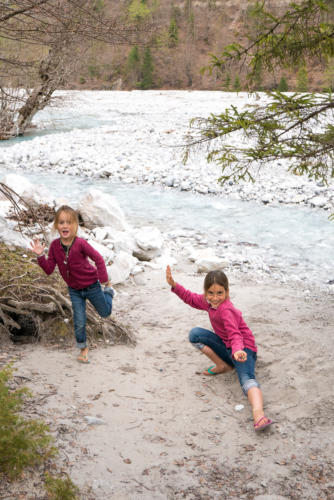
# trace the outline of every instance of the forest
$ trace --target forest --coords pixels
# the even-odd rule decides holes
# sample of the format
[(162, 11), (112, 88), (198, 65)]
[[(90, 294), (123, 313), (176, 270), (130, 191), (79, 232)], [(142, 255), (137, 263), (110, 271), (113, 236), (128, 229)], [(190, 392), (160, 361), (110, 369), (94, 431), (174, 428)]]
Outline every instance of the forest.
[[(266, 8), (279, 16), (289, 4), (288, 0), (260, 2), (241, 0), (234, 2), (230, 0), (127, 0), (93, 0), (72, 2), (58, 2), (58, 15), (52, 2), (41, 0), (40, 12), (33, 11), (22, 20), (18, 15), (6, 21), (6, 2), (0, 9), (0, 51), (8, 56), (0, 59), (0, 83), (20, 84), (22, 80), (22, 69), (14, 71), (15, 65), (8, 66), (8, 61), (16, 59), (18, 54), (25, 65), (24, 72), (25, 78), (31, 67), (45, 55), (46, 47), (55, 46), (63, 62), (62, 78), (58, 78), (57, 84), (59, 88), (112, 90), (151, 89), (195, 89), (236, 91), (249, 90), (249, 82), (247, 78), (247, 66), (234, 65), (226, 72), (218, 69), (208, 70), (211, 56), (232, 42), (245, 43), (244, 32), (255, 39), (263, 26), (259, 6), (265, 3)], [(292, 68), (278, 68), (271, 71), (259, 67), (251, 88), (257, 90), (310, 91), (331, 88), (334, 72), (333, 59), (318, 63), (304, 63)], [(63, 11), (62, 28), (67, 24), (67, 35), (62, 31), (61, 40), (68, 50), (59, 49), (58, 33), (55, 29), (60, 7)], [(28, 6), (36, 2), (24, 0), (21, 4)], [(76, 39), (74, 44), (72, 34)]]

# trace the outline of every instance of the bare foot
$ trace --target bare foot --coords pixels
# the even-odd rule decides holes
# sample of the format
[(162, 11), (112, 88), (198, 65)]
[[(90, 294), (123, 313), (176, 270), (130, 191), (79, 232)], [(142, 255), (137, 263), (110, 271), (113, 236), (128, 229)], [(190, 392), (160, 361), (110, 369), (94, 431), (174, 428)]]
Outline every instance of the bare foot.
[(224, 365), (213, 365), (211, 366), (206, 370), (202, 372), (203, 375), (210, 376), (216, 375), (228, 372), (233, 370), (234, 368), (226, 363), (222, 364)]
[(80, 353), (77, 359), (80, 363), (85, 363), (83, 364), (89, 363), (88, 354), (88, 347), (81, 349)]

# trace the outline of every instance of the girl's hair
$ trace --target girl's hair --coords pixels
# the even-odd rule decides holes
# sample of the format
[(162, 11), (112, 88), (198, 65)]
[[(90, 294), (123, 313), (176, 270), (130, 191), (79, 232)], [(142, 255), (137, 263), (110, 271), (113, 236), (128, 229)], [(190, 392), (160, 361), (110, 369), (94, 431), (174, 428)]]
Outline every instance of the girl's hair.
[(210, 271), (206, 276), (204, 282), (204, 291), (207, 292), (212, 285), (216, 283), (224, 288), (226, 292), (229, 290), (229, 286), (228, 279), (224, 272), (219, 270), (213, 270), (215, 271)]
[(77, 230), (79, 225), (79, 220), (78, 215), (76, 211), (70, 207), (66, 205), (61, 205), (63, 206), (59, 207), (55, 214), (53, 225), (53, 226), (56, 231), (59, 222), (60, 216), (63, 212), (67, 214), (71, 220), (77, 227)]

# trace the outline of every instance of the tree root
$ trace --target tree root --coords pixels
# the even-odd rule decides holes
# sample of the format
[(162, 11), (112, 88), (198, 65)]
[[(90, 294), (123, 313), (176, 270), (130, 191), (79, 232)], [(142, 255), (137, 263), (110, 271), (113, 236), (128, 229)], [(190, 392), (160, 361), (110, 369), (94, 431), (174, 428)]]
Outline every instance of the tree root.
[[(1, 332), (5, 331), (7, 336), (15, 341), (27, 341), (30, 336), (32, 342), (55, 343), (62, 342), (62, 345), (74, 344), (72, 312), (72, 305), (70, 299), (66, 297), (66, 289), (60, 277), (56, 275), (46, 277), (36, 264), (21, 257), (20, 250), (12, 251), (0, 244), (0, 265), (3, 269), (1, 278), (2, 284), (0, 291), (0, 324)], [(102, 339), (106, 344), (121, 344), (135, 345), (135, 338), (129, 327), (121, 323), (113, 316), (106, 318), (101, 318), (92, 306), (87, 301), (87, 331), (88, 341), (95, 342)], [(39, 272), (39, 280), (35, 278)]]

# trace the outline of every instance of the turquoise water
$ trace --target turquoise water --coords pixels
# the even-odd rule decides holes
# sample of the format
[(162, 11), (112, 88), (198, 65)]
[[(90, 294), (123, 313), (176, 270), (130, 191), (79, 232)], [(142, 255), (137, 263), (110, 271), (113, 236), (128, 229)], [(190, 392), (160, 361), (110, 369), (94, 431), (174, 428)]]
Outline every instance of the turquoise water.
[(21, 173), (33, 183), (46, 186), (55, 197), (66, 198), (71, 205), (75, 206), (88, 188), (94, 187), (112, 195), (117, 199), (131, 225), (154, 224), (164, 232), (180, 229), (194, 234), (198, 233), (207, 239), (209, 245), (217, 245), (222, 256), (225, 248), (236, 253), (236, 261), (240, 256), (240, 252), (250, 260), (254, 259), (263, 264), (280, 267), (281, 271), (320, 283), (325, 283), (334, 277), (334, 270), (332, 266), (332, 256), (334, 245), (334, 223), (329, 221), (326, 213), (286, 206), (274, 207), (266, 206), (254, 202), (226, 199), (214, 196), (206, 196), (151, 186), (114, 183), (109, 180), (67, 176), (48, 172), (38, 173)]

